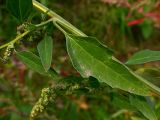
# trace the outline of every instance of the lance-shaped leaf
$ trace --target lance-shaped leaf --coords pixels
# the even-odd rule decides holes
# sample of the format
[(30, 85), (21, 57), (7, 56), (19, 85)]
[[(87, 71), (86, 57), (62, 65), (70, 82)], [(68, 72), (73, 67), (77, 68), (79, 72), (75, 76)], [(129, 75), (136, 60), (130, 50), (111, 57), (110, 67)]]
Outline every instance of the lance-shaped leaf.
[(155, 51), (147, 50), (143, 50), (141, 51), (136, 53), (125, 63), (128, 64), (142, 64), (148, 62), (155, 61), (159, 61), (160, 59), (160, 51)]
[(32, 10), (32, 0), (7, 0), (6, 3), (6, 5), (8, 9), (11, 13), (11, 14), (17, 18), (20, 22), (22, 22), (27, 19), (29, 15)]
[(66, 35), (67, 42), (66, 40), (67, 50), (73, 65), (78, 72), (84, 77), (88, 77), (91, 76), (97, 78), (100, 82), (104, 82), (114, 88), (118, 88), (135, 94), (142, 95), (147, 96), (145, 95), (150, 95), (151, 91), (148, 85), (144, 84), (145, 80), (138, 76), (112, 56), (112, 52), (106, 47), (99, 43), (95, 38), (89, 37), (82, 37), (70, 35)]
[(16, 53), (18, 58), (28, 67), (32, 70), (41, 74), (49, 76), (53, 78), (57, 77), (57, 73), (52, 69), (51, 68), (46, 72), (43, 67), (40, 59), (38, 56), (30, 52), (24, 51), (20, 52), (18, 52)]
[(51, 37), (47, 36), (45, 36), (43, 40), (39, 43), (37, 47), (40, 57), (42, 64), (46, 72), (47, 71), (48, 71), (51, 65), (52, 60), (52, 56), (53, 42)]
[(130, 101), (131, 105), (132, 105), (140, 111), (144, 116), (150, 120), (158, 120), (158, 119), (155, 112), (154, 108), (151, 107), (144, 98), (141, 98), (130, 96)]
[(39, 57), (34, 54), (30, 52), (23, 51), (21, 52), (17, 52), (17, 56), (26, 66), (35, 71), (39, 73), (44, 74), (45, 72), (45, 71), (41, 63), (41, 61)]

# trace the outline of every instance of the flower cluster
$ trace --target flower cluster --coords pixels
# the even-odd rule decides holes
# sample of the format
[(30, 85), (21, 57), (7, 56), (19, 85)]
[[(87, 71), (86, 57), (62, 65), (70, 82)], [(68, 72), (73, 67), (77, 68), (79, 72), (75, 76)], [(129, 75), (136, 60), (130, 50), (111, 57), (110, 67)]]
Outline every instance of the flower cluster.
[(3, 62), (7, 62), (9, 59), (9, 58), (11, 55), (14, 49), (14, 45), (13, 44), (9, 44), (11, 45), (8, 45), (5, 51), (3, 59)]
[(31, 114), (30, 113), (31, 118), (35, 118), (38, 114), (44, 111), (44, 110), (47, 106), (49, 102), (53, 102), (56, 96), (56, 94), (55, 94), (53, 89), (51, 88), (44, 88), (43, 90), (42, 88), (41, 96), (38, 101), (32, 109)]

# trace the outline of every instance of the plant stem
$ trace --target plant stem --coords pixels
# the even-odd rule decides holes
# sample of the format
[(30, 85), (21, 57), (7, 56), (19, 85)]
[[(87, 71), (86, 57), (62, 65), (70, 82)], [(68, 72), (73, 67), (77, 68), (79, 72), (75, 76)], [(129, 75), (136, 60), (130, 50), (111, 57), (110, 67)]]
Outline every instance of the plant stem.
[(35, 25), (37, 27), (41, 27), (53, 21), (53, 18), (50, 19), (39, 24)]
[(47, 24), (48, 24), (48, 23), (53, 21), (52, 17), (51, 19), (48, 20), (37, 25), (35, 25), (35, 28), (31, 29), (30, 29), (19, 35), (14, 39), (11, 41), (1, 46), (0, 45), (0, 49), (4, 48), (11, 44), (13, 44), (19, 40), (20, 40), (25, 36), (29, 34), (29, 33), (33, 31), (37, 28), (39, 28)]
[(116, 118), (122, 114), (126, 113), (127, 112), (129, 111), (125, 109), (122, 109), (118, 111), (111, 116), (111, 118)]
[[(76, 35), (81, 36), (88, 36), (82, 32), (67, 21), (57, 14), (51, 10), (44, 6), (40, 3), (34, 0), (33, 1), (33, 6), (39, 10), (40, 11), (47, 14), (47, 15), (51, 17), (52, 18), (47, 21), (43, 22), (40, 24), (36, 25), (36, 28), (41, 27), (52, 21), (56, 23), (56, 22), (62, 26), (70, 32)], [(4, 44), (5, 45), (0, 46), (0, 49), (7, 47), (8, 45), (16, 42), (21, 39), (25, 36), (27, 35), (34, 30), (36, 29), (30, 29), (32, 30), (28, 30), (23, 33), (22, 34), (18, 36), (14, 39), (8, 43)], [(56, 27), (58, 26), (57, 24)], [(59, 30), (59, 27), (58, 28)]]
[(56, 21), (52, 23), (65, 35), (66, 33), (66, 31), (56, 23)]
[(0, 45), (0, 49), (4, 48), (13, 43), (14, 45), (14, 43), (22, 38), (31, 32), (29, 29), (28, 31), (27, 31), (20, 35), (16, 37), (16, 38), (9, 42), (1, 46)]
[(80, 36), (85, 36), (83, 37), (88, 36), (82, 32), (67, 21), (57, 14), (51, 10), (44, 6), (40, 3), (35, 0), (33, 0), (33, 6), (39, 10), (40, 11), (46, 14), (52, 18), (56, 20), (55, 21), (69, 31), (74, 34)]

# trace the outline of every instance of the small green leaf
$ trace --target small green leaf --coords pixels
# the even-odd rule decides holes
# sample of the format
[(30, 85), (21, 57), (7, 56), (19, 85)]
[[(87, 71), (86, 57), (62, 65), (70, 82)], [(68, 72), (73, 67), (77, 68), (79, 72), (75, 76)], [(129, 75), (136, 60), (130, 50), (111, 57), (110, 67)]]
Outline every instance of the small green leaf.
[(41, 61), (39, 57), (34, 54), (30, 52), (23, 51), (21, 52), (17, 52), (17, 56), (26, 66), (35, 71), (39, 73), (44, 74), (45, 72), (45, 71), (41, 63)]
[(150, 120), (158, 120), (158, 118), (156, 116), (154, 109), (150, 107), (150, 106), (145, 99), (141, 97), (141, 98), (130, 96), (130, 100), (131, 104), (139, 110), (144, 116)]
[(94, 77), (100, 81), (100, 82), (104, 82), (114, 88), (118, 88), (129, 92), (132, 93), (145, 96), (148, 95), (152, 92), (148, 86), (152, 87), (152, 88), (157, 90), (159, 93), (159, 88), (155, 87), (153, 84), (149, 83), (144, 79), (134, 73), (128, 68), (115, 58), (112, 56), (112, 52), (106, 47), (100, 44), (97, 40), (97, 39), (90, 37), (82, 37), (70, 35), (66, 35), (67, 40), (66, 42), (67, 46), (67, 50), (73, 65), (78, 72), (84, 77), (88, 78), (90, 76)]
[(6, 5), (8, 9), (14, 17), (15, 17), (21, 22), (25, 21), (29, 16), (29, 15), (32, 10), (32, 0), (7, 0), (6, 3)]
[(53, 42), (51, 37), (47, 36), (45, 36), (45, 38), (39, 43), (37, 47), (40, 57), (42, 64), (46, 72), (47, 71), (48, 71), (51, 65), (52, 60), (52, 56)]
[(24, 51), (20, 52), (18, 52), (16, 53), (18, 58), (28, 67), (32, 70), (41, 74), (49, 76), (53, 78), (58, 77), (57, 74), (54, 69), (51, 68), (46, 72), (43, 67), (41, 61), (39, 57), (34, 54), (30, 52)]
[(155, 51), (147, 50), (143, 50), (141, 51), (136, 53), (125, 63), (128, 64), (142, 64), (148, 62), (155, 61), (159, 61), (160, 59), (160, 51)]

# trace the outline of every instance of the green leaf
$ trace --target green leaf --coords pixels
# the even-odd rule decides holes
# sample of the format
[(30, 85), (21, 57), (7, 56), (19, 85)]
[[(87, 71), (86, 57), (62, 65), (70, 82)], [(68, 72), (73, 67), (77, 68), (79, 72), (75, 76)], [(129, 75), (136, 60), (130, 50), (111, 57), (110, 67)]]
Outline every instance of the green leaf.
[[(112, 56), (112, 52), (106, 47), (100, 44), (95, 38), (89, 37), (82, 37), (70, 35), (66, 35), (67, 41), (66, 40), (67, 50), (73, 65), (78, 72), (84, 77), (88, 78), (90, 76), (94, 77), (100, 81), (100, 82), (104, 82), (114, 88), (118, 88), (135, 94), (142, 95), (147, 96), (145, 95), (150, 95), (151, 92), (149, 87), (145, 84), (144, 83), (145, 80), (134, 73), (128, 68), (117, 60), (117, 59)], [(146, 83), (149, 84), (151, 83)]]
[(18, 51), (17, 56), (26, 66), (35, 71), (39, 73), (44, 74), (45, 72), (45, 71), (41, 63), (41, 61), (39, 57), (34, 54), (30, 52), (22, 51), (23, 52), (19, 52)]
[(140, 98), (131, 96), (130, 99), (131, 104), (137, 108), (144, 116), (150, 120), (158, 120), (158, 118), (156, 116), (154, 109), (150, 107), (150, 106), (144, 98)]
[(14, 17), (15, 17), (21, 22), (25, 21), (29, 16), (29, 15), (32, 10), (32, 0), (7, 0), (6, 3), (6, 5), (8, 9)]
[(47, 71), (48, 71), (51, 65), (52, 60), (52, 56), (53, 42), (51, 37), (47, 36), (45, 36), (43, 40), (39, 43), (37, 47), (40, 57), (42, 64), (46, 72)]
[(138, 74), (149, 81), (158, 86), (160, 86), (160, 67), (159, 69), (157, 68), (141, 68), (137, 70), (136, 71), (137, 75)]
[(160, 51), (155, 51), (147, 50), (143, 50), (141, 51), (136, 53), (125, 63), (128, 64), (142, 64), (148, 62), (155, 61), (159, 61), (160, 59)]
[(23, 51), (21, 52), (17, 52), (17, 57), (28, 67), (32, 70), (41, 74), (49, 76), (53, 78), (57, 77), (57, 73), (53, 70), (55, 69), (51, 69), (51, 68), (46, 72), (43, 67), (41, 61), (39, 57), (34, 54), (30, 52)]
[(112, 101), (112, 103), (115, 108), (124, 109), (131, 110), (135, 110), (134, 106), (131, 105), (129, 99), (130, 98), (119, 94), (113, 93), (112, 96), (113, 96)]

